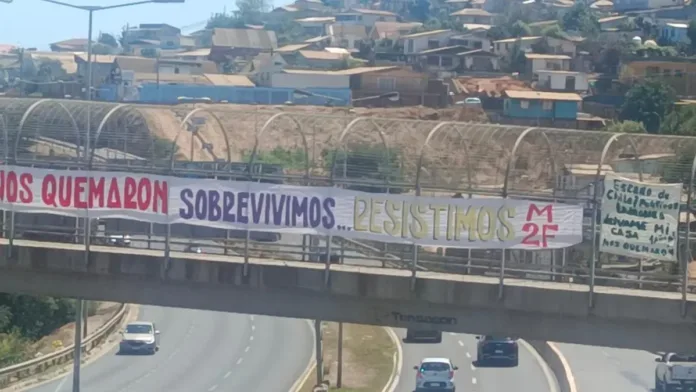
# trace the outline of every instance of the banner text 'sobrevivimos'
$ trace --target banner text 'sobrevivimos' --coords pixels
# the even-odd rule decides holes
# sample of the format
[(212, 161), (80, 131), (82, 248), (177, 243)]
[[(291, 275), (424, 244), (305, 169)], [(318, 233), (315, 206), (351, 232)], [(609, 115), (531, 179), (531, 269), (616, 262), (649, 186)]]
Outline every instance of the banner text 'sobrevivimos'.
[(112, 172), (94, 172), (38, 169), (14, 166), (3, 166), (0, 170), (0, 208), (20, 212), (47, 213), (83, 217), (87, 216), (95, 218), (121, 218), (166, 223), (169, 198), (169, 190), (168, 177)]
[(682, 184), (660, 184), (644, 183), (607, 174), (604, 181), (604, 192), (602, 203), (600, 251), (613, 254), (643, 258), (648, 258), (671, 261), (677, 261), (677, 234), (679, 219), (682, 189)]
[(494, 198), (455, 199), (367, 193), (327, 187), (303, 187), (245, 182), (221, 182), (213, 180), (192, 180), (179, 178), (170, 180), (170, 218), (172, 222), (215, 227), (343, 236), (349, 238), (467, 248), (502, 248), (535, 249), (568, 247), (582, 241), (582, 207), (569, 205)]
[(326, 187), (306, 187), (182, 178), (112, 172), (89, 172), (50, 170), (5, 166), (0, 171), (0, 208), (19, 212), (46, 213), (83, 217), (102, 218), (120, 218), (161, 223), (178, 223), (232, 229), (341, 236), (348, 238), (466, 248), (499, 248), (538, 249), (567, 247), (582, 242), (582, 207), (569, 205), (496, 198), (453, 199), (369, 193)]

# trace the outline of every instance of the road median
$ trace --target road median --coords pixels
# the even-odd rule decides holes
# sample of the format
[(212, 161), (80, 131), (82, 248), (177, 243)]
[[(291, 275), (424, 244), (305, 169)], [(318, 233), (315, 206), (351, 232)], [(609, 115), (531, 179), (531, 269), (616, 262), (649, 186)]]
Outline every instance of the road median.
[(397, 378), (400, 366), (401, 359), (398, 342), (385, 327), (350, 324), (343, 324), (343, 361), (341, 387), (338, 386), (338, 323), (331, 323), (327, 322), (322, 325), (324, 386), (317, 386), (317, 370), (316, 365), (296, 391), (297, 392), (310, 392), (327, 390), (348, 392), (364, 392), (389, 391)]
[(546, 363), (553, 373), (559, 386), (560, 392), (577, 392), (576, 382), (571, 368), (562, 353), (554, 343), (542, 341), (527, 341), (537, 352)]

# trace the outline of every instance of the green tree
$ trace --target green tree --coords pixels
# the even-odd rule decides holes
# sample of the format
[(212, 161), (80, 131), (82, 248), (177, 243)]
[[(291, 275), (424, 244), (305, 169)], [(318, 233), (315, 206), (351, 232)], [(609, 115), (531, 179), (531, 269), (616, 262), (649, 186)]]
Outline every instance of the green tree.
[(206, 27), (207, 29), (222, 28), (244, 28), (245, 22), (242, 18), (237, 16), (224, 13), (216, 13), (211, 16), (207, 23)]
[(647, 133), (643, 123), (635, 121), (628, 120), (620, 122), (613, 122), (606, 126), (605, 131), (615, 133), (632, 133), (636, 134)]
[(580, 31), (585, 37), (590, 36), (594, 36), (598, 34), (600, 30), (599, 22), (597, 18), (586, 4), (582, 2), (577, 2), (567, 13), (563, 15), (562, 22), (564, 30), (569, 31)]
[(656, 80), (647, 80), (642, 82), (634, 84), (626, 93), (624, 103), (621, 108), (620, 117), (622, 121), (628, 120), (641, 122), (649, 133), (658, 133), (663, 118), (671, 111), (675, 97), (675, 92), (671, 87)]
[(426, 22), (430, 18), (431, 14), (431, 4), (429, 0), (415, 0), (408, 6), (408, 11), (412, 19), (422, 22)]
[(509, 35), (512, 37), (522, 37), (531, 36), (532, 34), (531, 30), (527, 24), (521, 21), (517, 21), (509, 27)]
[(119, 44), (117, 40), (112, 34), (106, 33), (101, 33), (98, 39), (98, 43), (114, 48), (118, 48)]

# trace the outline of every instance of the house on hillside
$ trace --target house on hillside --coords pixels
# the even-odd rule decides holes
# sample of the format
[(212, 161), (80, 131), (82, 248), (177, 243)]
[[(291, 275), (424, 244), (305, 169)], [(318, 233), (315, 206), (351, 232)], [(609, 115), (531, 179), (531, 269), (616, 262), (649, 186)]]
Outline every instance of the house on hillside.
[(517, 124), (525, 124), (552, 125), (559, 122), (563, 123), (576, 122), (578, 117), (579, 107), (582, 102), (582, 98), (576, 93), (543, 92), (535, 91), (519, 91), (505, 90), (505, 96), (503, 114), (505, 118), (512, 121)]
[[(94, 55), (92, 59), (92, 76), (93, 85), (98, 86), (102, 84), (107, 83), (111, 76), (111, 73), (116, 56), (110, 55)], [(81, 79), (86, 82), (88, 74), (87, 57), (86, 53), (74, 54), (74, 59), (77, 66), (77, 73)]]
[(442, 47), (449, 46), (450, 38), (456, 34), (456, 32), (452, 30), (435, 30), (433, 31), (429, 31), (406, 35), (401, 37), (404, 43), (403, 48), (403, 53), (408, 56), (416, 55), (424, 50), (436, 49)]
[(613, 0), (614, 8), (614, 12), (622, 12), (640, 10), (656, 9), (668, 7), (674, 7), (683, 6), (686, 2), (683, 0)]
[(537, 70), (536, 73), (538, 80), (535, 88), (548, 91), (562, 91), (584, 93), (588, 91), (589, 87), (589, 78), (588, 74), (581, 72), (566, 71), (546, 70)]
[(598, 19), (599, 24), (600, 26), (600, 30), (616, 29), (625, 24), (629, 21), (628, 15), (615, 15)]
[(493, 14), (481, 9), (466, 8), (452, 13), (449, 15), (454, 18), (460, 23), (465, 24), (493, 25)]
[(345, 68), (350, 57), (350, 55), (346, 53), (334, 53), (327, 51), (303, 50), (299, 50), (295, 65), (298, 67), (316, 69), (335, 70)]
[(161, 23), (157, 24), (141, 24), (137, 27), (129, 28), (123, 31), (124, 45), (124, 49), (126, 53), (137, 55), (141, 54), (143, 47), (169, 50), (181, 48), (181, 30), (173, 26), (166, 24)]
[(528, 78), (535, 78), (537, 75), (537, 71), (541, 70), (570, 71), (571, 57), (566, 55), (539, 54), (535, 53), (525, 53), (526, 65), (526, 71), (525, 73)]
[(252, 58), (262, 52), (269, 52), (277, 49), (277, 38), (275, 32), (270, 30), (242, 29), (228, 29), (216, 28), (213, 32), (210, 58), (217, 63), (224, 63), (231, 59), (238, 57), (247, 58)]
[(71, 39), (52, 43), (50, 44), (50, 48), (52, 52), (87, 52), (88, 40), (86, 39)]
[(162, 57), (190, 61), (205, 61), (209, 60), (210, 54), (210, 48), (204, 48), (185, 52), (171, 53), (163, 54)]
[(335, 17), (331, 16), (316, 16), (314, 17), (308, 17), (295, 20), (302, 28), (305, 33), (310, 35), (321, 36), (327, 34), (327, 26), (328, 26), (335, 22)]
[(663, 83), (670, 85), (675, 91), (678, 96), (687, 97), (696, 95), (696, 78), (692, 77), (696, 72), (696, 59), (683, 57), (666, 57), (644, 58), (638, 57), (633, 59), (628, 59), (622, 62), (619, 71), (619, 80), (623, 83), (629, 85), (643, 81), (648, 78), (656, 79)]
[(330, 46), (335, 47), (343, 48), (348, 50), (357, 52), (360, 48), (362, 43), (368, 41), (367, 27), (360, 24), (346, 24), (334, 23), (336, 24), (329, 25), (327, 33), (331, 37)]
[(371, 28), (377, 21), (388, 22), (397, 22), (397, 15), (392, 12), (381, 10), (377, 10), (357, 8), (354, 8), (347, 11), (338, 13), (335, 15), (336, 19), (336, 23), (353, 24), (360, 24)]
[(492, 51), (492, 42), (487, 34), (487, 30), (470, 30), (465, 33), (461, 34), (453, 35), (450, 39), (452, 45), (461, 45), (466, 47), (471, 50), (476, 50), (480, 49), (486, 51)]
[(422, 26), (424, 24), (417, 22), (381, 22), (377, 21), (369, 32), (368, 37), (372, 40), (388, 40), (393, 41), (398, 40), (401, 36), (409, 34), (413, 30)]
[(289, 64), (281, 53), (275, 52), (273, 53), (260, 53), (251, 61), (247, 63), (240, 73), (248, 76), (257, 86), (266, 87), (272, 87), (272, 75), (282, 72), (282, 70)]
[(691, 42), (687, 34), (688, 26), (688, 21), (679, 22), (660, 22), (658, 26), (658, 34), (661, 40), (668, 43), (673, 44), (681, 43), (688, 44)]
[(493, 41), (493, 51), (501, 57), (509, 57), (515, 49), (519, 50), (523, 52), (528, 52), (532, 51), (532, 46), (543, 40), (543, 37), (539, 36), (530, 36), (526, 37), (512, 38)]

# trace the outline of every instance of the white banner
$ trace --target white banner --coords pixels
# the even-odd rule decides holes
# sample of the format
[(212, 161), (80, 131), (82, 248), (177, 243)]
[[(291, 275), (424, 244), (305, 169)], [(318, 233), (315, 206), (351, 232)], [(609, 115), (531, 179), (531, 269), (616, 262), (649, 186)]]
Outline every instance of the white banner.
[(455, 199), (367, 193), (328, 187), (310, 187), (169, 177), (141, 174), (100, 172), (57, 171), (5, 166), (0, 172), (0, 209), (37, 213), (50, 213), (80, 217), (105, 218), (121, 218), (160, 223), (179, 223), (219, 228), (339, 236), (349, 238), (466, 248), (493, 248), (542, 249), (567, 247), (582, 242), (582, 206), (496, 198)]
[(677, 237), (682, 189), (682, 184), (658, 184), (644, 183), (627, 179), (608, 173), (604, 180), (604, 192), (602, 203), (600, 251), (620, 255), (671, 261), (677, 261)]

